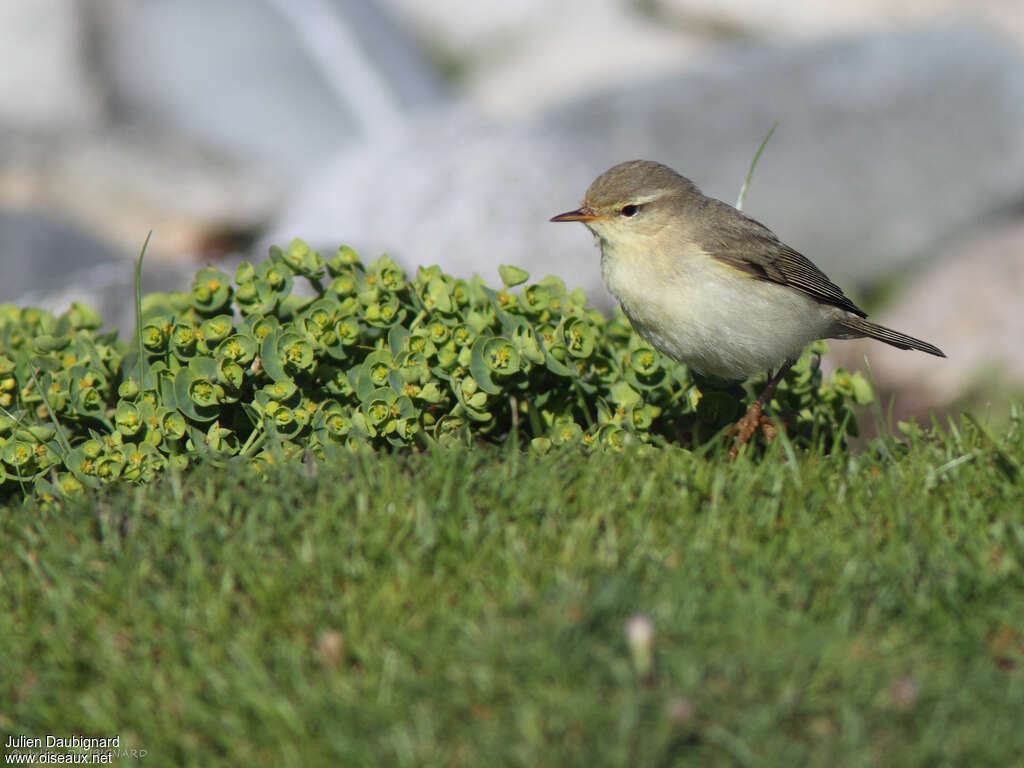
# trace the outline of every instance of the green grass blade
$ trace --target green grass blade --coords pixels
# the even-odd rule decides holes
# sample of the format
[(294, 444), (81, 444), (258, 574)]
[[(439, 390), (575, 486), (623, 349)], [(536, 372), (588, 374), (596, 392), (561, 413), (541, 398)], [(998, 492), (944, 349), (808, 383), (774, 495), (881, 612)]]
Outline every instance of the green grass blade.
[(141, 278), (143, 261), (152, 233), (150, 229), (145, 239), (136, 262), (134, 276), (134, 290), (137, 352), (138, 356), (137, 363), (139, 374), (139, 385), (144, 386), (146, 375), (146, 358), (142, 333)]
[(746, 194), (756, 166), (763, 151), (778, 126), (778, 122), (775, 122), (759, 146), (752, 160), (742, 187), (735, 207), (739, 210), (742, 210)]

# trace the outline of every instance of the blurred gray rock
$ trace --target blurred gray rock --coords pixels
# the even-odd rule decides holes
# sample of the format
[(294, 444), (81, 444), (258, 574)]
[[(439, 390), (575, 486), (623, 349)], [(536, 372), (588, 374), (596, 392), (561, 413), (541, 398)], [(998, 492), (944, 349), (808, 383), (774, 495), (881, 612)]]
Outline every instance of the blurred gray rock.
[(617, 85), (657, 73), (675, 72), (721, 40), (707, 26), (687, 23), (667, 24), (655, 12), (654, 2), (630, 0), (504, 0), (499, 3), (474, 3), (463, 0), (381, 0), (430, 50), (439, 52), (457, 74), (456, 87), (461, 102), (488, 116), (521, 117), (598, 86)]
[(252, 231), (268, 218), (284, 196), (278, 180), (259, 164), (252, 164), (158, 131), (118, 130), (99, 135), (84, 136), (52, 152), (39, 164), (46, 169), (47, 197), (58, 202), (62, 210), (70, 211), (92, 231), (102, 233), (131, 253), (137, 252), (148, 230), (153, 229), (152, 255), (167, 259), (195, 257), (207, 251), (209, 241), (219, 241), (227, 233)]
[(897, 418), (911, 414), (926, 418), (930, 409), (946, 409), (961, 400), (1010, 394), (1019, 397), (1024, 390), (1024, 315), (1021, 298), (1024, 294), (1024, 218), (1018, 217), (988, 231), (968, 236), (943, 248), (936, 262), (921, 269), (894, 303), (880, 311), (874, 319), (935, 343), (949, 356), (944, 360), (921, 354), (912, 354), (885, 345), (861, 340), (832, 343), (833, 361), (851, 368), (862, 369), (865, 356), (870, 361), (872, 375), (883, 395), (883, 408), (891, 391), (901, 393), (896, 405)]
[(537, 278), (549, 273), (561, 274), (573, 284), (593, 287), (598, 258), (584, 229), (546, 223), (550, 216), (574, 206), (590, 177), (589, 164), (579, 142), (539, 125), (529, 127), (485, 122), (460, 113), (426, 120), (401, 136), (339, 155), (296, 194), (260, 248), (259, 258), (269, 243), (284, 244), (297, 235), (328, 254), (341, 243), (352, 245), (366, 262), (386, 252), (409, 268), (437, 263), (453, 274), (468, 275), (478, 271), (492, 282), (497, 280), (497, 264), (525, 265)]
[(410, 111), (441, 99), (440, 83), (399, 30), (375, 4), (357, 0), (153, 0), (143, 3), (103, 0), (109, 11), (101, 28), (102, 42), (98, 50), (119, 111), (229, 154), (263, 162), (290, 179), (301, 175), (324, 156), (356, 139), (394, 130)]
[(1024, 58), (999, 35), (982, 29), (942, 27), (815, 43), (793, 48), (766, 46), (731, 50), (707, 59), (698, 72), (638, 81), (566, 103), (531, 123), (499, 127), (472, 119), (424, 120), (407, 132), (342, 153), (293, 197), (268, 239), (284, 243), (297, 234), (325, 247), (349, 242), (370, 259), (385, 250), (409, 266), (436, 263), (456, 274), (480, 273), (493, 280), (497, 263), (514, 263), (537, 276), (554, 272), (598, 298), (602, 297), (595, 245), (583, 227), (548, 224), (549, 216), (576, 206), (591, 179), (615, 162), (642, 157), (666, 162), (694, 180), (709, 194), (734, 202), (756, 147), (774, 122), (780, 124), (755, 173), (745, 208), (848, 288), (870, 283), (930, 255), (937, 244), (1024, 197)]
[(38, 211), (16, 211), (0, 209), (0, 261), (3, 265), (4, 279), (0, 281), (0, 302), (12, 302), (26, 295), (42, 295), (61, 283), (70, 282), (68, 273), (76, 268), (87, 269), (125, 256), (114, 248), (69, 223), (56, 220)]
[(87, 55), (84, 22), (77, 0), (4, 0), (0, 5), (0, 50), (4, 51), (4, 64), (0, 68), (0, 125), (7, 130), (50, 131), (95, 123), (101, 112), (101, 91), (85, 65)]
[[(73, 224), (55, 219), (41, 212), (0, 210), (0, 261), (4, 278), (0, 282), (0, 302), (13, 302), (22, 307), (35, 306), (61, 315), (76, 300), (100, 310), (107, 328), (117, 327), (124, 333), (134, 328), (134, 267), (129, 254), (97, 239)], [(143, 292), (179, 289), (188, 285), (195, 266), (150, 260), (145, 261), (142, 283)]]
[(1024, 40), (1024, 13), (1019, 0), (866, 0), (831, 0), (819, 3), (795, 3), (782, 0), (651, 0), (652, 11), (665, 23), (678, 26), (712, 22), (736, 34), (777, 39), (784, 37), (794, 38), (816, 36), (855, 29), (913, 24), (969, 18), (996, 26), (1020, 40)]

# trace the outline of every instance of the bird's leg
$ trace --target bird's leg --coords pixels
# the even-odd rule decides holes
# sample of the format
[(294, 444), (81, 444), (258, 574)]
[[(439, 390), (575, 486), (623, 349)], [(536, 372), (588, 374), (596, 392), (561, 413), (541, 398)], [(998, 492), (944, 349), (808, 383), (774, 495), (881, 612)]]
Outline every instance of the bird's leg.
[(734, 459), (738, 456), (739, 450), (742, 446), (749, 442), (760, 426), (769, 440), (775, 437), (776, 430), (770, 419), (762, 415), (763, 408), (771, 398), (777, 386), (797, 361), (789, 360), (782, 364), (777, 372), (770, 378), (761, 394), (749, 407), (745, 415), (727, 431), (727, 435), (736, 432), (736, 438), (729, 452), (730, 458)]

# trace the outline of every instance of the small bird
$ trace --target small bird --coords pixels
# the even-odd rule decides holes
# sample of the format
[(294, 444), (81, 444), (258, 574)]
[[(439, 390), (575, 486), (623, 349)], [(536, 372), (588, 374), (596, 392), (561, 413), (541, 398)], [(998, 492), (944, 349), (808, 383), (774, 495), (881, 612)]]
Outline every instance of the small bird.
[(807, 258), (780, 241), (771, 230), (727, 203), (705, 196), (693, 182), (663, 164), (639, 159), (617, 165), (601, 174), (589, 187), (579, 208), (553, 217), (551, 222), (583, 221), (600, 243), (602, 277), (637, 332), (658, 350), (702, 374), (735, 381), (779, 368), (735, 428), (738, 432), (732, 455), (761, 427), (771, 424), (761, 414), (776, 387), (809, 343), (822, 338), (844, 339), (870, 337), (902, 349), (914, 349), (945, 358), (944, 353), (934, 345), (875, 323)]

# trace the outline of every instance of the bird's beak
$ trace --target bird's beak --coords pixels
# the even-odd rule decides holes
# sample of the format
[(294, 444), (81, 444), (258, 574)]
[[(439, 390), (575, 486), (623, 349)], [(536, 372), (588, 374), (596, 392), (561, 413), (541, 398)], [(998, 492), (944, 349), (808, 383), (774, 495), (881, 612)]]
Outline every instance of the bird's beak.
[(550, 218), (550, 222), (574, 222), (572, 221), (587, 222), (607, 218), (598, 214), (591, 208), (587, 206), (582, 206), (578, 209), (560, 214)]

